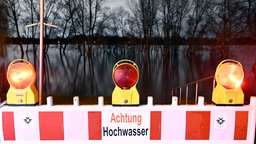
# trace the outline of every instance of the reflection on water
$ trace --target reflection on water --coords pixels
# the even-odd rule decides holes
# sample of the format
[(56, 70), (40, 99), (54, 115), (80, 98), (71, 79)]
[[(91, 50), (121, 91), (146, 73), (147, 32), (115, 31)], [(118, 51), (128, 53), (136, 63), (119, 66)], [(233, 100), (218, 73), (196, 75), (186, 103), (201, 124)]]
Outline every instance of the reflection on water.
[[(214, 75), (215, 69), (218, 64), (223, 58), (219, 55), (211, 55), (210, 51), (206, 50), (203, 50), (192, 56), (186, 57), (184, 53), (187, 47), (185, 46), (181, 46), (171, 47), (169, 52), (166, 56), (162, 54), (162, 48), (159, 46), (152, 47), (148, 54), (144, 54), (139, 48), (126, 46), (100, 46), (94, 47), (92, 56), (80, 53), (76, 45), (69, 45), (65, 53), (59, 53), (59, 45), (51, 45), (45, 57), (44, 66), (44, 72), (43, 95), (47, 96), (51, 95), (56, 97), (55, 103), (72, 103), (72, 96), (80, 96), (80, 99), (85, 103), (93, 101), (92, 96), (106, 96), (106, 99), (111, 99), (111, 96), (114, 85), (112, 78), (112, 69), (115, 63), (121, 59), (130, 59), (137, 63), (139, 68), (140, 76), (137, 86), (139, 92), (141, 96), (141, 103), (145, 104), (147, 100), (147, 96), (154, 96), (154, 102), (158, 104), (167, 104), (171, 103), (171, 92), (172, 88), (203, 78)], [(256, 61), (254, 57), (256, 53), (251, 47), (238, 48), (234, 46), (230, 57), (238, 60), (244, 65), (245, 71), (245, 80), (246, 80), (244, 88), (246, 95), (255, 95), (254, 82), (254, 76), (252, 72), (252, 66)], [(7, 56), (0, 58), (0, 77), (1, 81), (0, 86), (0, 91), (3, 96), (8, 89), (8, 85), (5, 75), (9, 62), (21, 56), (18, 46), (14, 45), (7, 46)], [(38, 50), (35, 55), (32, 50), (32, 46), (28, 46), (29, 52), (24, 55), (24, 58), (34, 64), (36, 70), (38, 70), (39, 58)], [(200, 95), (210, 98), (211, 96), (212, 81), (199, 85), (199, 95)], [(190, 94), (190, 97), (194, 97), (194, 94)], [(242, 54), (239, 49), (244, 52)]]

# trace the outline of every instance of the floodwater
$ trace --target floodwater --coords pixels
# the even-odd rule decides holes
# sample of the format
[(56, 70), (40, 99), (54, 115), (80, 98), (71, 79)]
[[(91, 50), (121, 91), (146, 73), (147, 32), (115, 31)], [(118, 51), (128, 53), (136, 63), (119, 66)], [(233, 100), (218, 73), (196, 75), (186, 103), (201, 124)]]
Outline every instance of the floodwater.
[[(48, 52), (44, 55), (43, 89), (44, 103), (47, 96), (53, 96), (55, 104), (72, 104), (72, 96), (79, 96), (82, 103), (92, 103), (97, 102), (97, 96), (105, 96), (105, 103), (110, 103), (112, 92), (115, 86), (112, 79), (112, 72), (114, 64), (121, 59), (128, 59), (132, 60), (138, 65), (139, 71), (139, 81), (137, 85), (141, 100), (141, 104), (147, 103), (147, 96), (153, 96), (155, 104), (171, 104), (172, 89), (181, 85), (195, 81), (206, 77), (213, 76), (218, 63), (224, 59), (222, 55), (217, 53), (211, 53), (212, 51), (207, 48), (201, 50), (190, 56), (184, 55), (188, 46), (171, 46), (168, 54), (163, 54), (162, 46), (152, 46), (146, 55), (140, 48), (132, 46), (94, 46), (93, 51), (91, 55), (80, 51), (78, 45), (68, 45), (65, 53), (60, 52), (60, 45), (50, 45)], [(255, 46), (231, 46), (228, 57), (240, 61), (244, 67), (245, 75), (245, 79), (242, 86), (246, 97), (245, 98), (247, 102), (250, 96), (256, 95), (255, 80), (256, 68), (254, 71), (253, 66), (256, 62), (256, 56)], [(9, 87), (6, 77), (6, 73), (8, 65), (11, 61), (21, 57), (20, 48), (16, 45), (8, 45), (6, 49), (6, 54), (0, 57), (0, 93), (3, 100)], [(37, 72), (36, 88), (38, 86), (39, 50), (38, 46), (34, 47), (38, 50), (34, 54), (32, 45), (24, 45), (24, 48), (28, 48), (28, 52), (24, 54), (23, 58), (30, 61), (34, 66)], [(210, 80), (199, 84), (199, 91), (198, 95), (203, 96), (209, 100), (211, 99), (212, 85), (212, 80)], [(189, 97), (194, 98), (194, 88), (192, 87), (189, 92)]]

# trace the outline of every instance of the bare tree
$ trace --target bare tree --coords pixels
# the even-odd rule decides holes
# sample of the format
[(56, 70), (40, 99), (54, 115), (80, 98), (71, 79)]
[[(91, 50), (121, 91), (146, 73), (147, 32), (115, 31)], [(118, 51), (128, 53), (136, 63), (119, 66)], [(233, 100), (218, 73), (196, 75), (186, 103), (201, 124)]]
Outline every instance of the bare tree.
[(77, 21), (76, 19), (78, 18), (76, 12), (76, 0), (64, 0), (62, 3), (63, 9), (62, 7), (61, 12), (60, 10), (61, 15), (60, 19), (57, 21), (57, 25), (61, 26), (60, 27), (60, 37), (63, 38), (68, 38), (72, 36), (76, 36), (78, 32), (77, 31)]
[(100, 18), (99, 16), (99, 19), (96, 24), (95, 31), (96, 31), (95, 34), (100, 37), (104, 36), (105, 32), (108, 27), (107, 23), (109, 23), (111, 15), (110, 10), (109, 8), (103, 8), (102, 10), (102, 14)]
[(180, 36), (182, 32), (183, 26), (184, 28), (183, 22), (184, 22), (186, 17), (189, 12), (189, 1), (187, 0), (179, 0), (181, 1), (173, 0), (160, 0), (160, 16), (159, 14), (161, 21), (163, 34), (164, 42), (165, 53), (167, 53), (169, 49), (169, 47), (171, 43), (171, 36)]
[[(62, 1), (58, 0), (49, 0), (45, 1), (45, 7), (48, 9), (45, 9), (45, 14), (44, 19), (45, 23), (56, 25), (56, 21), (61, 18), (59, 11), (63, 8), (62, 3)], [(46, 28), (45, 29), (45, 37), (48, 38), (55, 38), (57, 36), (55, 32), (54, 34), (54, 29), (56, 28), (52, 27), (48, 27)]]
[(162, 25), (162, 28), (164, 40), (164, 48), (165, 52), (167, 52), (169, 48), (171, 39), (170, 39), (172, 31), (174, 31), (175, 23), (176, 12), (175, 9), (175, 3), (178, 1), (174, 0), (161, 0), (160, 11), (160, 17)]
[(195, 49), (196, 51), (197, 45), (199, 45), (203, 38), (207, 37), (207, 30), (206, 30), (208, 25), (207, 18), (208, 13), (213, 6), (212, 5), (212, 0), (193, 0), (192, 3), (192, 8), (188, 18), (187, 21), (188, 28), (186, 34), (187, 32), (187, 38), (188, 38), (190, 43), (189, 44), (190, 46), (187, 52), (192, 53), (190, 52), (194, 52)]
[[(77, 33), (78, 21), (77, 23), (76, 2), (77, 4), (76, 0), (63, 0), (60, 4), (62, 8), (59, 12), (59, 17), (60, 18), (56, 19), (56, 25), (59, 26), (59, 27), (56, 32), (61, 40), (71, 38), (69, 37), (74, 37), (76, 36), (78, 32)], [(61, 52), (63, 47), (63, 52), (65, 52), (67, 42), (61, 41), (60, 43), (60, 47), (59, 51)], [(72, 43), (76, 43), (78, 42), (74, 42)], [(64, 48), (63, 46), (64, 43)]]
[(242, 33), (245, 27), (243, 20), (244, 20), (243, 17), (242, 13), (243, 13), (240, 8), (242, 4), (240, 0), (219, 0), (214, 2), (214, 7), (210, 13), (209, 11), (208, 22), (209, 26), (210, 26), (208, 30), (211, 32), (211, 35), (215, 36), (217, 43), (215, 43), (221, 46), (221, 49), (223, 55), (224, 53), (224, 57), (228, 57), (229, 49), (229, 45), (237, 38), (243, 34), (244, 33)]
[(189, 5), (190, 0), (180, 0), (176, 2), (175, 6), (176, 14), (176, 18), (175, 33), (176, 33), (181, 36), (183, 34), (181, 34), (183, 27), (182, 25), (186, 17), (190, 11), (190, 3)]
[(247, 37), (248, 36), (254, 39), (256, 39), (256, 1), (254, 0), (244, 0), (244, 4), (243, 2), (241, 9), (242, 8), (244, 16), (246, 23), (247, 29), (246, 29), (248, 33), (244, 32), (244, 35), (245, 33)]
[(143, 45), (146, 44), (146, 48), (144, 48), (144, 53), (148, 52), (148, 50), (151, 44), (151, 39), (153, 36), (154, 28), (153, 30), (155, 23), (156, 25), (157, 16), (159, 5), (159, 1), (157, 0), (132, 0), (130, 1), (129, 2), (129, 7), (130, 9), (132, 14), (131, 15), (132, 21), (133, 21), (137, 24), (138, 30), (139, 28), (142, 33), (143, 41)]
[(127, 10), (123, 7), (119, 7), (114, 9), (113, 8), (112, 15), (110, 22), (111, 23), (109, 27), (111, 32), (112, 32), (113, 35), (119, 36), (123, 37), (121, 36), (126, 36), (128, 32), (128, 20), (130, 15), (128, 10)]
[(20, 19), (21, 9), (21, 4), (19, 0), (3, 0), (5, 3), (7, 7), (8, 20), (9, 24), (9, 30), (14, 30), (12, 34), (12, 36), (16, 36), (19, 40), (19, 42), (21, 53), (21, 58), (23, 58), (24, 54), (23, 46), (22, 45), (20, 31), (20, 27), (19, 23), (21, 18)]
[(89, 28), (88, 33), (89, 31), (89, 36), (93, 36), (95, 31), (96, 23), (97, 25), (97, 20), (100, 14), (103, 14), (99, 12), (103, 11), (102, 10), (102, 7), (104, 0), (88, 0), (88, 4), (87, 2), (89, 13), (89, 20), (88, 18), (89, 24)]
[(94, 37), (96, 30), (96, 25), (103, 13), (103, 8), (104, 0), (79, 0), (81, 1), (77, 1), (77, 11), (79, 27), (82, 35), (87, 36), (88, 36), (87, 42), (88, 46), (88, 54), (91, 54), (92, 52), (92, 45), (94, 41), (93, 37)]
[[(32, 24), (39, 22), (39, 16), (40, 18), (39, 13), (39, 1), (29, 0), (24, 0), (23, 7), (23, 22), (21, 22), (27, 24), (25, 25)], [(25, 30), (25, 35), (29, 38), (38, 38), (39, 36), (38, 27), (37, 27), (31, 26), (33, 27), (29, 27), (27, 31), (28, 31), (27, 34)]]
[(4, 4), (1, 0), (0, 5), (0, 56), (4, 56), (5, 52), (4, 46), (5, 42), (5, 37), (7, 33), (8, 25), (7, 20), (6, 7), (5, 2)]
[(212, 6), (211, 0), (193, 0), (191, 13), (188, 18), (187, 22), (188, 26), (187, 35), (188, 39), (192, 39), (193, 40), (195, 39), (204, 37), (206, 34), (207, 18), (207, 14), (209, 10)]

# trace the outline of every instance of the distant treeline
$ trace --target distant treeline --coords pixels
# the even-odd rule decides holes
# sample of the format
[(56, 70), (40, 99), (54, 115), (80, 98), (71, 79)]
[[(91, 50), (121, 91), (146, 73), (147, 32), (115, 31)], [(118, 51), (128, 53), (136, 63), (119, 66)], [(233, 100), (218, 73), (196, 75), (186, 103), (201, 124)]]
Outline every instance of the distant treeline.
[[(90, 45), (97, 44), (142, 44), (143, 49), (148, 49), (151, 45), (162, 44), (167, 51), (170, 46), (179, 44), (196, 45), (207, 45), (211, 44), (220, 45), (225, 49), (228, 45), (237, 44), (255, 44), (256, 38), (256, 0), (128, 0), (124, 7), (109, 8), (106, 4), (109, 0), (45, 0), (45, 6), (44, 23), (58, 26), (58, 28), (45, 26), (44, 33), (46, 43), (60, 43), (65, 44), (69, 43), (77, 44), (86, 42), (88, 45), (88, 53), (92, 51)], [(38, 39), (40, 34), (39, 29), (38, 22), (40, 22), (40, 0), (0, 0), (0, 32), (10, 38), (5, 42), (20, 44), (21, 52), (25, 52), (21, 43), (38, 43)], [(197, 47), (188, 47), (192, 49), (190, 52), (196, 51)], [(31, 24), (35, 25), (31, 27), (25, 27)]]
[[(75, 36), (77, 37), (69, 38), (57, 38), (49, 39), (45, 38), (44, 43), (47, 44), (60, 44), (65, 45), (70, 44), (74, 45), (75, 44), (86, 44), (88, 43), (88, 39), (92, 39), (94, 45), (140, 45), (144, 44), (144, 39), (133, 37), (126, 37), (110, 36), (106, 36), (89, 38), (85, 36)], [(37, 38), (11, 38), (9, 37), (4, 39), (6, 39), (6, 44), (20, 44), (20, 42), (23, 44), (39, 44), (39, 39)], [(248, 37), (246, 38), (238, 38), (228, 43), (231, 45), (256, 45), (256, 43), (255, 39)], [(196, 40), (191, 40), (193, 39), (188, 40), (184, 38), (178, 37), (172, 37), (171, 40), (172, 45), (189, 45), (192, 43), (197, 46), (197, 43), (193, 43), (193, 41), (198, 41)], [(218, 43), (216, 39), (205, 38), (201, 39), (200, 38), (200, 43), (198, 43), (198, 45), (220, 45), (220, 43)], [(155, 37), (157, 38), (151, 38), (150, 40), (152, 44), (157, 45), (163, 45), (164, 43), (164, 39), (160, 37)]]
[[(46, 38), (44, 39), (44, 43), (47, 44), (85, 44), (90, 42), (88, 41), (93, 41), (92, 44), (99, 45), (103, 44), (106, 45), (119, 45), (117, 44), (126, 45), (140, 45), (144, 43), (144, 39), (136, 37), (129, 37), (109, 36), (97, 36), (93, 37), (83, 36), (74, 36), (76, 37), (68, 38), (51, 38), (53, 39)], [(17, 38), (10, 37), (6, 38), (6, 44), (19, 44), (20, 42), (23, 44), (39, 44), (39, 39), (37, 38)], [(172, 37), (173, 44), (178, 45), (180, 45), (187, 44), (187, 40), (183, 38), (180, 37), (176, 38)], [(163, 45), (164, 39), (160, 37), (154, 37), (149, 40), (152, 44), (157, 45)]]

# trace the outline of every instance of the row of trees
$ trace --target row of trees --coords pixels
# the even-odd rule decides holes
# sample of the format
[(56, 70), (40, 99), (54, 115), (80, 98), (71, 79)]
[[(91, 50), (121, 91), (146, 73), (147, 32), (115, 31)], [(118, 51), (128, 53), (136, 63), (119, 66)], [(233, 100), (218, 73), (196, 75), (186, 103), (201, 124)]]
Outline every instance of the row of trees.
[[(46, 27), (45, 32), (45, 37), (53, 39), (56, 38), (64, 39), (79, 38), (84, 42), (84, 36), (87, 37), (86, 42), (91, 45), (94, 41), (93, 37), (111, 36), (115, 36), (133, 38), (138, 38), (142, 40), (142, 44), (146, 46), (152, 44), (152, 38), (162, 38), (163, 44), (167, 47), (182, 38), (187, 40), (188, 44), (194, 45), (199, 44), (207, 39), (213, 39), (215, 44), (228, 45), (240, 38), (246, 38), (248, 44), (249, 39), (254, 40), (256, 37), (256, 0), (129, 0), (125, 7), (110, 8), (105, 5), (109, 0), (45, 0), (45, 22), (59, 26), (59, 28)], [(21, 38), (39, 38), (39, 26), (26, 28), (25, 25), (39, 22), (40, 17), (39, 12), (39, 0), (0, 0), (1, 11), (0, 16), (1, 21), (0, 26), (2, 31), (6, 32), (7, 36)]]

